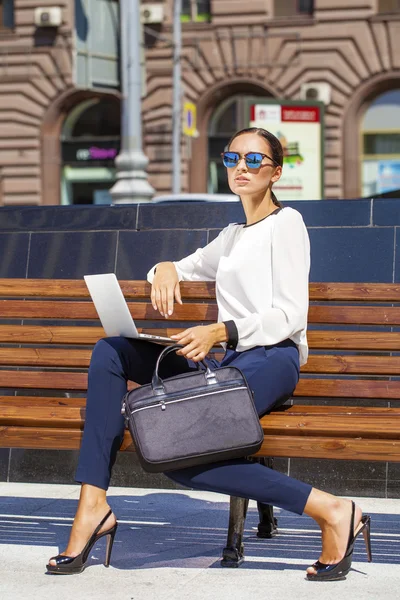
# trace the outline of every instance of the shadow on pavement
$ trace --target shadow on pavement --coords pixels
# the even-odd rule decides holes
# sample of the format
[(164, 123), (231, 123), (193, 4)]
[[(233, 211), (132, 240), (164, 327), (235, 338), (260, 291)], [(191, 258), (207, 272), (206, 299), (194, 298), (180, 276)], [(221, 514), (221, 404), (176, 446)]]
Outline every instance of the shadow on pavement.
[[(192, 568), (220, 568), (219, 560), (226, 541), (228, 518), (228, 503), (215, 502), (197, 499), (181, 494), (150, 493), (138, 496), (109, 496), (109, 503), (120, 521), (111, 561), (112, 566), (117, 569), (129, 570), (159, 567)], [(77, 500), (67, 499), (0, 497), (0, 543), (25, 546), (49, 546), (49, 557), (64, 549), (68, 539), (71, 524), (77, 505)], [(255, 508), (250, 508), (246, 524), (245, 539), (246, 569), (302, 569), (316, 560), (320, 551), (320, 536), (314, 522), (308, 517), (300, 517), (284, 511), (277, 511), (279, 522), (279, 535), (271, 540), (256, 538), (258, 515)], [(372, 514), (372, 549), (374, 562), (382, 564), (400, 564), (400, 514)], [(105, 554), (105, 537), (93, 549), (88, 564), (102, 564)], [(355, 562), (366, 562), (366, 553), (362, 537), (357, 541), (354, 557)]]

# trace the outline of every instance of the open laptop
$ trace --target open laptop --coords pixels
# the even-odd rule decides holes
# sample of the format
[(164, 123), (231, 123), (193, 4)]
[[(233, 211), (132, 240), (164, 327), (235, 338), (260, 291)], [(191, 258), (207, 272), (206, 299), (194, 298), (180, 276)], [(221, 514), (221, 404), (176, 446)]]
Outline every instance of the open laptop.
[(168, 337), (139, 333), (132, 317), (118, 281), (114, 273), (107, 274), (87, 275), (84, 278), (101, 322), (107, 337), (120, 336), (130, 338), (143, 339), (149, 341), (175, 343), (177, 342)]

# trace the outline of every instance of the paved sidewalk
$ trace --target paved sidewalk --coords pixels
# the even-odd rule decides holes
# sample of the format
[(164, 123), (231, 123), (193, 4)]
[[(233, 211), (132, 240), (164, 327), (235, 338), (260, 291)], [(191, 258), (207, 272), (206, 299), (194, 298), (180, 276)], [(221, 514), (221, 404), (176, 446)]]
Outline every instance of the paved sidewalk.
[(103, 566), (105, 543), (101, 540), (92, 553), (88, 567), (82, 574), (65, 577), (45, 575), (46, 560), (65, 546), (78, 495), (78, 486), (2, 483), (0, 489), (0, 600), (78, 600), (85, 599), (108, 600), (264, 600), (336, 600), (340, 598), (354, 600), (383, 598), (397, 600), (400, 596), (400, 500), (359, 499), (360, 506), (372, 516), (372, 538), (374, 563), (368, 564), (362, 538), (357, 542), (352, 570), (345, 581), (326, 583), (308, 582), (304, 576), (305, 568), (318, 557), (320, 546), (318, 531), (311, 519), (278, 510), (280, 536), (272, 540), (261, 540), (256, 537), (257, 515), (255, 503), (250, 504), (245, 537), (246, 561), (240, 569), (222, 569), (219, 560), (226, 536), (228, 515), (227, 497), (215, 494), (184, 491), (120, 488), (113, 488), (110, 493), (110, 503), (120, 522), (109, 570)]

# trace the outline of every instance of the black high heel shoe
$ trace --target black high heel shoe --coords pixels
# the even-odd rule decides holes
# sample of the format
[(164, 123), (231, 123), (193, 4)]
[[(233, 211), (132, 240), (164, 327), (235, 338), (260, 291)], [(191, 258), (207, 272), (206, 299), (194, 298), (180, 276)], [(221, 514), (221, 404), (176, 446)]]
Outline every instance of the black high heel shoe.
[(48, 573), (59, 574), (74, 574), (81, 573), (85, 568), (88, 557), (93, 546), (101, 537), (108, 536), (107, 542), (105, 566), (109, 567), (112, 549), (114, 540), (118, 525), (117, 521), (114, 526), (108, 530), (100, 533), (98, 533), (101, 528), (113, 512), (110, 510), (98, 525), (80, 554), (75, 557), (71, 557), (59, 554), (49, 560), (56, 560), (56, 565), (47, 564), (46, 568)]
[(344, 558), (338, 563), (328, 565), (318, 561), (311, 566), (316, 570), (316, 574), (307, 574), (307, 579), (311, 581), (335, 581), (344, 579), (350, 570), (352, 562), (352, 558), (355, 541), (361, 532), (363, 535), (367, 552), (368, 562), (372, 562), (372, 558), (370, 532), (370, 525), (371, 521), (370, 516), (364, 515), (360, 522), (362, 525), (354, 535), (354, 525), (355, 505), (352, 501), (352, 509), (349, 536), (347, 547)]

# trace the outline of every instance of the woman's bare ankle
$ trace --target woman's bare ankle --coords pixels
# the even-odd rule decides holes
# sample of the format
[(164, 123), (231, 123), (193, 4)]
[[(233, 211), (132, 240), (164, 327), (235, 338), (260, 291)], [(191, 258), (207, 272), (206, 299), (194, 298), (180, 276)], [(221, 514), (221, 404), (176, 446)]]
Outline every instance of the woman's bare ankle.
[(80, 496), (79, 500), (78, 509), (85, 509), (91, 511), (95, 510), (103, 506), (108, 506), (107, 502), (106, 491), (98, 487), (87, 484), (83, 484), (81, 488)]

